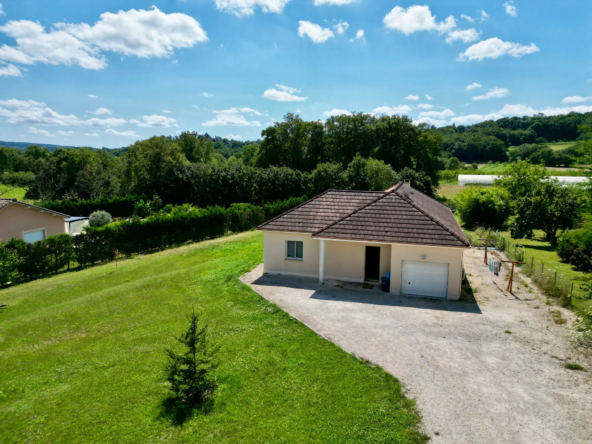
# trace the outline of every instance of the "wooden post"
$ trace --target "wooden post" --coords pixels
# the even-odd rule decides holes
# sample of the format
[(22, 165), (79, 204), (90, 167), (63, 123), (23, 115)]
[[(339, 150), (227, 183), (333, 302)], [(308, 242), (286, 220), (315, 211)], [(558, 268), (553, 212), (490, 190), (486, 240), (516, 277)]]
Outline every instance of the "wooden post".
[(512, 293), (513, 289), (514, 268), (517, 263), (518, 265), (525, 264), (524, 262), (512, 261), (503, 261), (501, 262), (507, 263), (511, 263), (512, 265), (511, 273), (507, 289), (508, 292)]
[(493, 241), (493, 239), (485, 238), (487, 239), (478, 239), (485, 242), (485, 250), (484, 261), (485, 265), (489, 265), (488, 260), (488, 254), (487, 256), (488, 250), (488, 245), (490, 241)]

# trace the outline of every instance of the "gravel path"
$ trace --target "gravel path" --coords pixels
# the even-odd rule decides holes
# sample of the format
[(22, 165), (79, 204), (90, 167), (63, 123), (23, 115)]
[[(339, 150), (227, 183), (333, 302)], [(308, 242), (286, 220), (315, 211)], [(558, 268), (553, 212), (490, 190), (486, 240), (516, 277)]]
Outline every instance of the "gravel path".
[[(397, 297), (374, 290), (363, 290), (354, 285), (329, 282), (321, 287), (312, 279), (262, 274), (262, 265), (241, 279), (268, 300), (275, 303), (318, 333), (354, 355), (379, 365), (403, 382), (410, 397), (415, 399), (423, 416), (424, 431), (437, 443), (591, 443), (592, 436), (592, 358), (583, 350), (574, 348), (566, 334), (574, 316), (569, 311), (546, 305), (543, 297), (524, 285), (530, 281), (521, 276), (514, 286), (514, 296), (506, 292), (505, 270), (496, 278), (483, 263), (483, 251), (471, 250), (465, 253), (465, 266), (477, 302), (453, 302), (423, 298)], [(566, 370), (564, 362), (575, 362), (584, 366), (586, 371)], [(554, 323), (559, 313), (567, 321), (564, 325)]]

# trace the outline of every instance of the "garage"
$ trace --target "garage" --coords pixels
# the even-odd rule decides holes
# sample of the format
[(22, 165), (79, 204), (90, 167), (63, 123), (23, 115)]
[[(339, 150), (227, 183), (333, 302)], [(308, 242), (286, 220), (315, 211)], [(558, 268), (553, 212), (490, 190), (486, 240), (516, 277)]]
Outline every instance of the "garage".
[(403, 261), (402, 270), (402, 286), (401, 290), (402, 294), (440, 298), (447, 298), (448, 288), (449, 265), (441, 263), (419, 262), (411, 261)]

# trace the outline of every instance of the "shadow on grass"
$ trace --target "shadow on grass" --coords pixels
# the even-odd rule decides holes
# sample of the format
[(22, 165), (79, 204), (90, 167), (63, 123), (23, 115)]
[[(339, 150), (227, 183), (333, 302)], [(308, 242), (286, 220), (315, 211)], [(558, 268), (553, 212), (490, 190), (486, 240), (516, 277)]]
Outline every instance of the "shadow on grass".
[(7, 309), (9, 305), (7, 304), (0, 303), (0, 314), (7, 310)]
[(556, 248), (549, 245), (548, 246), (536, 245), (523, 245), (524, 247), (524, 249), (530, 249), (543, 251), (547, 251), (551, 252), (556, 251)]
[(198, 415), (206, 415), (213, 411), (214, 405), (214, 401), (211, 399), (201, 400), (197, 402), (189, 403), (177, 396), (170, 396), (162, 400), (159, 411), (159, 417), (169, 421), (172, 425), (177, 426), (183, 425), (188, 420)]
[(465, 302), (478, 304), (475, 298), (473, 290), (468, 279), (465, 278), (462, 282), (460, 301)]

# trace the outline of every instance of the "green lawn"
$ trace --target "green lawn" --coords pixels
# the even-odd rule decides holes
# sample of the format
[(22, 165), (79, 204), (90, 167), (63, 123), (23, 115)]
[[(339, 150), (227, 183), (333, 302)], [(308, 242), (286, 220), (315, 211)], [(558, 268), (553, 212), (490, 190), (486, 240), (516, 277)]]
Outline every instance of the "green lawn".
[[(228, 443), (363, 442), (425, 442), (418, 429), (420, 419), (413, 402), (405, 398), (398, 381), (378, 367), (359, 360), (325, 340), (238, 281), (239, 277), (262, 261), (262, 234), (254, 231), (242, 235), (121, 261), (117, 269), (113, 263), (82, 271), (72, 272), (0, 290), (0, 317), (0, 442), (37, 442), (41, 443), (98, 442), (138, 443), (155, 442)], [(212, 408), (187, 411), (170, 399), (164, 377), (164, 348), (175, 344), (174, 337), (186, 328), (185, 316), (194, 305), (209, 325), (212, 338), (222, 345), (218, 375), (219, 389)]]
[(551, 143), (547, 144), (547, 146), (556, 151), (557, 151), (569, 148), (577, 143), (575, 142), (554, 142), (556, 143)]
[[(25, 200), (25, 196), (26, 190), (22, 188), (20, 188), (10, 189), (13, 188), (6, 185), (0, 184), (0, 198), (15, 198), (21, 201), (29, 201)], [(7, 190), (11, 190), (3, 194), (6, 190)]]

